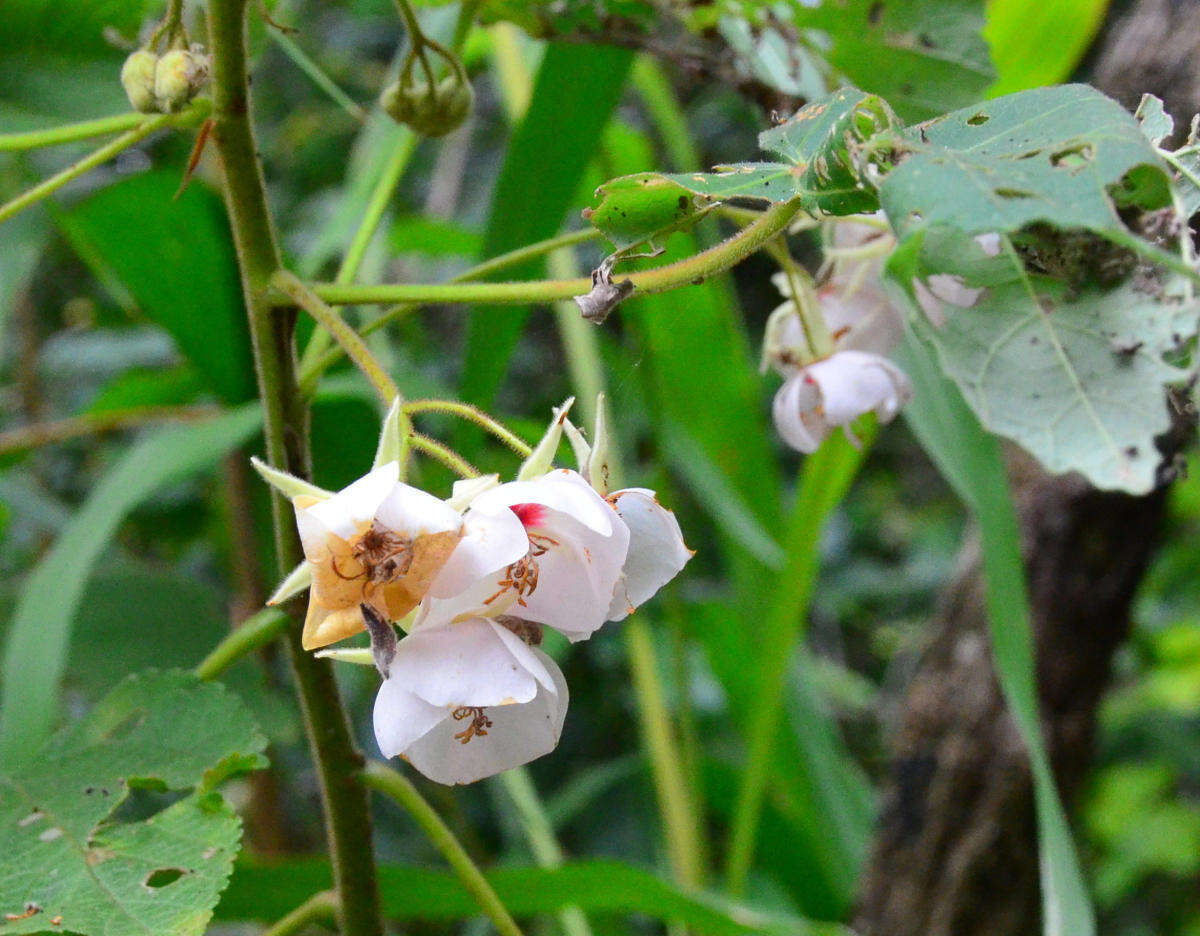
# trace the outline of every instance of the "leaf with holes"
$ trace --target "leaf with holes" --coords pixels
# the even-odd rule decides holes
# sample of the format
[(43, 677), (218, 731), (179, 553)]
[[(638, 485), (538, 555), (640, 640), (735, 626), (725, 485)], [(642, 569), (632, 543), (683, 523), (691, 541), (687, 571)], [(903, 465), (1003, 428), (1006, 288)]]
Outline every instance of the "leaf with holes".
[(1134, 118), (1114, 101), (1088, 86), (1073, 85), (1019, 92), (904, 129), (897, 144), (896, 165), (883, 177), (879, 199), (895, 231), (902, 239), (931, 228), (952, 228), (964, 234), (1012, 233), (1040, 221), (1064, 229), (1085, 229), (1124, 243), (1137, 242), (1118, 215), (1118, 207), (1160, 208), (1170, 204), (1169, 181), (1160, 158)]
[[(909, 318), (916, 334), (935, 349), (939, 362), (987, 429), (1018, 442), (1053, 472), (1079, 471), (1098, 487), (1140, 494), (1152, 490), (1161, 460), (1154, 441), (1170, 427), (1166, 389), (1187, 379), (1188, 371), (1172, 364), (1172, 357), (1198, 331), (1200, 304), (1184, 298), (1186, 291), (1178, 277), (1159, 283), (1136, 276), (1108, 290), (1093, 284), (1074, 287), (1057, 278), (1026, 272), (1014, 252), (1007, 249), (988, 261), (976, 262), (972, 283), (989, 283), (975, 291), (937, 281), (937, 274), (924, 280), (913, 250), (901, 249), (888, 264), (888, 273), (913, 310)], [(940, 303), (937, 294), (953, 297), (953, 302)]]
[[(5, 935), (53, 930), (85, 934), (102, 933), (190, 936), (202, 934), (232, 869), (240, 841), (240, 820), (213, 789), (227, 777), (263, 766), (265, 741), (240, 701), (218, 683), (203, 683), (184, 671), (150, 672), (126, 678), (81, 722), (57, 735), (15, 773), (0, 773), (0, 911)], [(186, 794), (147, 818), (127, 821), (113, 817), (119, 806), (127, 816), (139, 802), (126, 802), (134, 789), (147, 798), (182, 791)]]

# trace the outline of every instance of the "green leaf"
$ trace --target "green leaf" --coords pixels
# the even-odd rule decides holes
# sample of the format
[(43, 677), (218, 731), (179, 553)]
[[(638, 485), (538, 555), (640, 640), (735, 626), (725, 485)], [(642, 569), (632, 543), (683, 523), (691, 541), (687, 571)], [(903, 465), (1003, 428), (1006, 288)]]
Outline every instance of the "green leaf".
[[(3, 932), (15, 934), (47, 931), (200, 936), (232, 869), (240, 838), (241, 821), (211, 788), (227, 776), (265, 766), (265, 740), (238, 699), (217, 683), (203, 683), (186, 672), (150, 672), (126, 678), (81, 722), (56, 736), (19, 770), (0, 774), (0, 898), (2, 912), (19, 915), (32, 906), (39, 909), (25, 920), (8, 919)], [(193, 792), (147, 819), (125, 823), (113, 816), (133, 788)]]
[(983, 33), (990, 46), (998, 80), (989, 91), (992, 96), (1058, 83), (1068, 79), (1084, 56), (1102, 24), (1109, 5), (1108, 0), (990, 0), (987, 6), (987, 24)]
[(402, 215), (393, 222), (390, 232), (390, 245), (397, 254), (421, 254), (431, 257), (474, 257), (479, 251), (482, 237), (475, 231), (448, 220), (414, 215)]
[[(494, 870), (485, 875), (502, 902), (515, 917), (550, 914), (572, 905), (588, 913), (636, 914), (663, 921), (676, 921), (696, 931), (716, 936), (749, 936), (753, 934), (780, 934), (846, 936), (845, 928), (832, 924), (818, 924), (763, 914), (743, 906), (730, 906), (708, 895), (688, 893), (640, 868), (616, 861), (584, 861), (565, 864), (556, 868), (508, 868)], [(277, 919), (310, 894), (331, 886), (329, 865), (322, 861), (293, 861), (277, 865), (258, 865), (241, 861), (217, 912), (219, 919)], [(385, 917), (401, 921), (447, 922), (477, 917), (479, 907), (451, 873), (412, 867), (383, 864), (380, 868), (380, 886)]]
[(762, 200), (775, 203), (788, 201), (797, 195), (794, 166), (772, 162), (745, 162), (724, 166), (719, 166), (709, 173), (691, 173), (669, 174), (662, 177), (692, 192), (721, 200), (741, 199)]
[(220, 199), (204, 185), (192, 184), (175, 200), (179, 179), (177, 172), (156, 170), (113, 184), (69, 209), (60, 220), (65, 232), (83, 253), (112, 273), (131, 294), (141, 312), (167, 330), (210, 387), (228, 403), (241, 403), (253, 396), (253, 364), (235, 259)]
[[(0, 52), (19, 51), (26, 52), (49, 51), (59, 54), (82, 55), (113, 54), (112, 45), (106, 40), (105, 29), (113, 29), (131, 39), (135, 38), (151, 5), (147, 0), (6, 0), (0, 7)], [(119, 81), (115, 71), (111, 76), (114, 83)]]
[(1107, 237), (1131, 238), (1117, 211), (1118, 204), (1151, 209), (1170, 204), (1169, 183), (1160, 159), (1134, 119), (1114, 101), (1088, 86), (1071, 85), (1022, 92), (951, 113), (903, 131), (898, 164), (884, 176), (879, 200), (894, 230), (902, 240), (928, 228), (951, 227), (963, 234), (1012, 233), (1039, 221), (1062, 229), (1083, 228)]
[[(620, 97), (632, 59), (630, 51), (611, 47), (549, 44), (535, 80), (530, 106), (510, 143), (495, 188), (481, 255), (486, 259), (557, 234), (589, 162), (594, 158), (602, 133)], [(459, 394), (467, 402), (487, 406), (505, 378), (509, 361), (528, 316), (528, 309), (483, 307), (471, 312)], [(516, 280), (540, 276), (545, 266), (541, 260), (507, 270), (504, 277)]]
[(65, 665), (71, 629), (87, 579), (128, 511), (166, 485), (209, 467), (231, 449), (249, 439), (259, 427), (261, 417), (258, 405), (247, 405), (204, 423), (163, 429), (142, 437), (109, 469), (43, 559), (25, 581), (7, 636), (0, 687), (0, 762), (10, 765), (25, 761), (51, 731), (58, 713), (59, 686)]
[(1040, 852), (1044, 936), (1092, 936), (1095, 932), (1094, 916), (1044, 743), (1039, 722), (1034, 640), (1017, 522), (997, 441), (979, 426), (952, 383), (940, 373), (931, 351), (910, 334), (898, 358), (914, 384), (914, 398), (904, 409), (906, 420), (947, 481), (976, 517), (981, 531), (986, 606), (992, 643), (992, 656), (997, 676), (1019, 732), (1029, 752), (1033, 776)]
[(1166, 360), (1198, 331), (1200, 304), (1186, 299), (1177, 277), (1155, 291), (1145, 282), (1130, 280), (1115, 288), (1073, 287), (1057, 279), (1027, 273), (1010, 248), (983, 266), (991, 282), (968, 307), (943, 305), (945, 320), (936, 324), (912, 302), (912, 268), (905, 269), (903, 252), (889, 266), (890, 274), (906, 286), (913, 330), (936, 351), (940, 366), (955, 382), (986, 429), (1017, 441), (1053, 472), (1080, 471), (1097, 487), (1145, 494), (1153, 488), (1161, 459), (1153, 441), (1171, 426), (1165, 389), (1186, 380), (1189, 373)]

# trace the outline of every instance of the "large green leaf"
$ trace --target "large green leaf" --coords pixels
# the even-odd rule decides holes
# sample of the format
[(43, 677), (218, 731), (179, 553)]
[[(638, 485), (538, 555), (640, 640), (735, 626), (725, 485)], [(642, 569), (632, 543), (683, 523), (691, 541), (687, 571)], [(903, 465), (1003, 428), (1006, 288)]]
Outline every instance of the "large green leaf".
[[(1058, 279), (1028, 273), (1006, 240), (1006, 251), (973, 267), (979, 281), (989, 282), (967, 307), (943, 305), (944, 320), (935, 321), (910, 302), (912, 328), (935, 350), (943, 371), (954, 380), (985, 428), (1019, 442), (1053, 472), (1079, 471), (1098, 487), (1144, 494), (1153, 488), (1161, 459), (1153, 441), (1171, 426), (1165, 390), (1171, 385), (1186, 382), (1188, 371), (1167, 362), (1200, 326), (1200, 308), (1177, 277), (1161, 285), (1148, 278), (1130, 280), (1116, 287), (1072, 286)], [(888, 268), (912, 299), (912, 283), (919, 274), (900, 251)]]
[[(622, 92), (633, 55), (627, 50), (609, 47), (549, 44), (535, 80), (530, 106), (511, 141), (496, 184), (482, 252), (486, 258), (553, 236), (559, 229), (587, 167), (597, 151), (600, 136)], [(483, 307), (471, 312), (460, 386), (462, 399), (481, 405), (489, 404), (503, 381), (510, 358), (528, 316), (528, 309)], [(544, 270), (541, 260), (505, 271), (506, 279), (536, 278)]]
[(1131, 115), (1102, 93), (1081, 84), (1020, 92), (945, 115), (904, 130), (899, 163), (883, 178), (879, 200), (898, 236), (904, 238), (923, 230), (946, 226), (966, 235), (1016, 232), (1038, 221), (1063, 229), (1080, 228), (1123, 241), (1132, 237), (1116, 212), (1119, 204), (1155, 209), (1171, 203), (1168, 181), (1159, 157)]
[(904, 411), (906, 420), (947, 481), (976, 517), (981, 533), (986, 606), (992, 643), (992, 656), (997, 676), (1019, 732), (1029, 752), (1033, 777), (1040, 852), (1044, 936), (1090, 936), (1096, 932), (1094, 916), (1044, 743), (1039, 719), (1034, 639), (1017, 522), (997, 441), (983, 431), (950, 381), (940, 373), (931, 351), (909, 334), (900, 359), (913, 381), (915, 395)]
[(63, 229), (84, 255), (110, 273), (128, 290), (141, 312), (167, 330), (207, 382), (227, 403), (245, 402), (253, 394), (253, 365), (235, 258), (220, 199), (206, 186), (192, 183), (177, 200), (174, 195), (179, 185), (178, 173), (164, 170), (142, 174), (111, 185), (67, 210), (62, 219)]
[[(708, 895), (690, 894), (640, 868), (616, 861), (590, 861), (565, 864), (556, 868), (531, 867), (495, 869), (486, 876), (505, 906), (515, 917), (553, 913), (572, 905), (586, 912), (641, 915), (659, 921), (676, 921), (711, 936), (749, 936), (753, 934), (825, 934), (843, 936), (845, 929), (837, 925), (817, 924), (760, 913), (743, 906), (730, 906)], [(240, 862), (216, 914), (223, 919), (276, 919), (291, 910), (308, 895), (331, 886), (330, 866), (324, 861), (291, 861), (276, 866)], [(384, 864), (380, 869), (380, 886), (385, 916), (401, 921), (449, 922), (478, 916), (480, 908), (451, 873), (413, 867)]]
[(0, 763), (15, 764), (29, 758), (53, 727), (58, 711), (59, 685), (66, 661), (70, 630), (89, 574), (103, 554), (123, 518), (132, 508), (163, 486), (202, 470), (251, 437), (261, 422), (258, 405), (247, 405), (204, 423), (158, 430), (141, 438), (104, 476), (49, 551), (25, 581), (7, 636), (0, 693)]
[[(240, 839), (241, 821), (212, 789), (222, 778), (266, 765), (261, 753), (266, 743), (239, 700), (218, 684), (204, 684), (186, 672), (152, 672), (128, 677), (81, 722), (59, 734), (17, 770), (0, 774), (0, 910), (13, 916), (37, 909), (24, 919), (7, 918), (4, 933), (62, 932), (194, 936), (202, 933), (232, 869)], [(133, 788), (193, 792), (145, 820), (125, 822), (113, 816)]]

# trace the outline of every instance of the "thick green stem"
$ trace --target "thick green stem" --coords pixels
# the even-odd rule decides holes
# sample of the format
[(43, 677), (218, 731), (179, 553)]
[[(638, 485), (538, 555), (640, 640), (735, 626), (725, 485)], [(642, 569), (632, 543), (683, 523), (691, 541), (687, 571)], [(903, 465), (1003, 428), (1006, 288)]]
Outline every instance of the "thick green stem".
[[(589, 277), (564, 280), (484, 283), (402, 284), (374, 286), (344, 286), (336, 284), (315, 284), (312, 290), (323, 300), (332, 304), (396, 303), (401, 302), (448, 303), (525, 304), (561, 300), (588, 293), (592, 285)], [(736, 265), (783, 231), (801, 207), (799, 199), (773, 206), (748, 226), (720, 244), (689, 258), (654, 269), (632, 273), (627, 277), (641, 293), (664, 292), (701, 281)]]
[[(302, 477), (309, 472), (305, 407), (296, 387), (294, 344), (295, 310), (272, 306), (269, 279), (280, 266), (280, 255), (266, 201), (264, 183), (250, 120), (246, 58), (246, 0), (209, 0), (209, 40), (213, 51), (214, 138), (225, 172), (225, 193), (248, 315), (264, 419), (264, 435), (268, 460), (272, 465)], [(357, 778), (363, 762), (351, 739), (350, 728), (329, 663), (315, 658), (301, 648), (299, 625), (288, 629), (287, 645), (323, 799), (326, 829), (339, 907), (338, 914), (342, 936), (382, 936), (382, 925), (367, 792)], [(279, 575), (285, 575), (301, 558), (288, 503), (276, 493), (271, 497)]]
[(501, 936), (522, 936), (521, 931), (480, 870), (472, 860), (453, 833), (410, 781), (400, 773), (378, 762), (370, 762), (362, 773), (363, 783), (391, 799), (407, 811), (437, 850), (442, 854), (467, 891), (491, 921)]
[(292, 619), (278, 608), (265, 608), (244, 621), (228, 634), (195, 669), (196, 676), (204, 681), (218, 678), (235, 663), (276, 639), (287, 627)]

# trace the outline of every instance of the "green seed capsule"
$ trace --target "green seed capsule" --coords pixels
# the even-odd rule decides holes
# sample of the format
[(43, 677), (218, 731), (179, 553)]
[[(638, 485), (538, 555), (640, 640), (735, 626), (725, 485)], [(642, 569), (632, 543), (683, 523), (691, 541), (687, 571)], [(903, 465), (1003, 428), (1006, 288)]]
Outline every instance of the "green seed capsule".
[(145, 113), (157, 112), (158, 107), (155, 95), (156, 71), (158, 56), (145, 49), (132, 52), (125, 61), (121, 70), (120, 79), (131, 104), (135, 110)]

